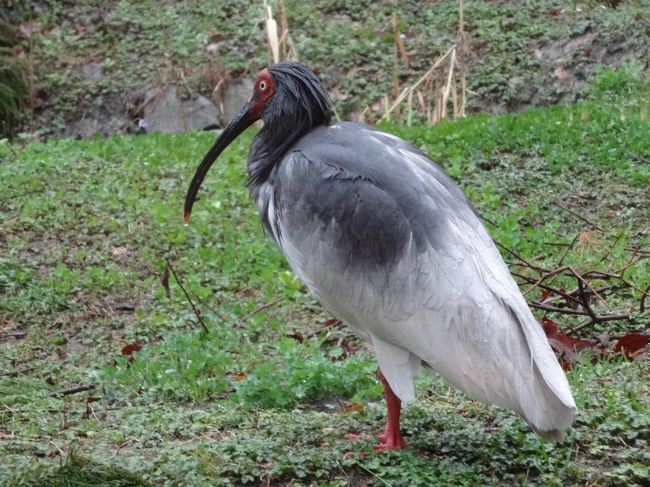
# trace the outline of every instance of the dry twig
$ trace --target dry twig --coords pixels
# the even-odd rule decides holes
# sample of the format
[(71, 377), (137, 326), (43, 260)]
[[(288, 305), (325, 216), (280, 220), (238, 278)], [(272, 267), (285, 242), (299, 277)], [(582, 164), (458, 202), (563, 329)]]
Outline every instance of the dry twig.
[(81, 392), (92, 390), (96, 388), (96, 384), (90, 384), (86, 385), (83, 385), (68, 389), (60, 391), (53, 392), (47, 395), (53, 397), (61, 397)]
[(585, 217), (574, 211), (564, 206), (557, 202), (553, 202), (554, 205), (563, 210), (571, 214), (579, 219), (584, 222), (588, 224), (601, 232), (605, 233), (604, 229), (598, 225), (594, 223)]
[(172, 274), (175, 280), (183, 292), (191, 307), (194, 313), (206, 334), (209, 333), (208, 328), (204, 321), (204, 320), (199, 311), (195, 306), (190, 296), (186, 290), (182, 283), (178, 277), (169, 259), (166, 259), (166, 265), (169, 270)]

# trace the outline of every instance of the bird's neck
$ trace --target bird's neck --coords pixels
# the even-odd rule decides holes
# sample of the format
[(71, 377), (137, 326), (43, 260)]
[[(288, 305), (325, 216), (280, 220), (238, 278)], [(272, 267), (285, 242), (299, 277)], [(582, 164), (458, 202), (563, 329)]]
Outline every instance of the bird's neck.
[(310, 124), (289, 124), (276, 123), (267, 125), (254, 137), (248, 156), (248, 189), (253, 200), (257, 201), (260, 187), (270, 179), (274, 167), (280, 163), (289, 149), (313, 128)]

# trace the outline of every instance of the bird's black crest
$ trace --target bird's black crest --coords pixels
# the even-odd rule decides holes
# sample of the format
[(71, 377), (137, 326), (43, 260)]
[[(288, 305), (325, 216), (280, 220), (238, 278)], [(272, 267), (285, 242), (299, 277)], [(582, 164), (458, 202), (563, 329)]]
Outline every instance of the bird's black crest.
[(262, 114), (266, 124), (266, 118), (275, 118), (286, 114), (286, 109), (289, 109), (289, 115), (293, 118), (303, 118), (302, 122), (306, 124), (310, 129), (316, 126), (329, 124), (331, 120), (331, 105), (328, 94), (311, 70), (302, 64), (294, 61), (288, 61), (271, 65), (267, 68), (276, 85), (277, 91), (272, 101), (267, 108), (268, 113)]
[(302, 64), (294, 61), (289, 61), (269, 65), (268, 70), (275, 84), (276, 92), (260, 115), (265, 126), (256, 137), (251, 148), (248, 168), (249, 178), (248, 182), (251, 193), (255, 199), (257, 189), (269, 176), (275, 164), (279, 161), (295, 142), (316, 127), (330, 124), (332, 115), (331, 105), (328, 94), (312, 71)]

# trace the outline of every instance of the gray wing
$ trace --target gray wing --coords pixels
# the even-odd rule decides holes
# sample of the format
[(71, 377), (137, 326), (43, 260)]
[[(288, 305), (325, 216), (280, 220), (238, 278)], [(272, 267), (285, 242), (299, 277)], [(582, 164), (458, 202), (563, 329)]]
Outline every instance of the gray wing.
[[(423, 154), (402, 140), (375, 130), (354, 124), (341, 124), (316, 130), (306, 136), (282, 162), (273, 176), (272, 209), (276, 216), (267, 218), (278, 222), (271, 231), (298, 273), (318, 295), (324, 298), (341, 291), (339, 280), (343, 274), (352, 279), (347, 283), (358, 290), (362, 283), (370, 282), (377, 298), (384, 300), (383, 311), (400, 320), (425, 305), (432, 307), (444, 303), (446, 291), (454, 290), (459, 293), (463, 289), (462, 276), (456, 275), (457, 265), (468, 253), (467, 242), (482, 226), (462, 191), (444, 172)], [(430, 292), (423, 303), (403, 286), (426, 286)], [(369, 300), (352, 303), (357, 308), (377, 305)], [(436, 276), (441, 280), (432, 287), (431, 277)], [(436, 260), (426, 261), (428, 255), (434, 255)]]
[[(268, 210), (272, 233), (293, 269), (332, 312), (374, 344), (381, 368), (397, 395), (407, 402), (414, 397), (412, 381), (422, 360), (474, 398), (514, 408), (541, 431), (561, 430), (572, 419), (575, 408), (568, 384), (538, 324), (534, 319), (487, 232), (460, 189), (443, 171), (410, 145), (390, 135), (356, 125), (343, 124), (319, 129), (306, 136), (282, 161), (272, 179), (273, 190)], [(548, 411), (561, 411), (560, 418)]]

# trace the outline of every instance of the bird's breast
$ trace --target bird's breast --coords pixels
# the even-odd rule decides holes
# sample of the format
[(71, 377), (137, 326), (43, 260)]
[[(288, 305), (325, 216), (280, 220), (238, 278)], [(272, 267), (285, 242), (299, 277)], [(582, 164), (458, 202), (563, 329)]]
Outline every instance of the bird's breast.
[(267, 180), (256, 188), (256, 192), (251, 194), (251, 195), (258, 208), (260, 218), (264, 231), (268, 234), (278, 243), (279, 239), (277, 220), (277, 214), (274, 202), (274, 190), (272, 182)]

